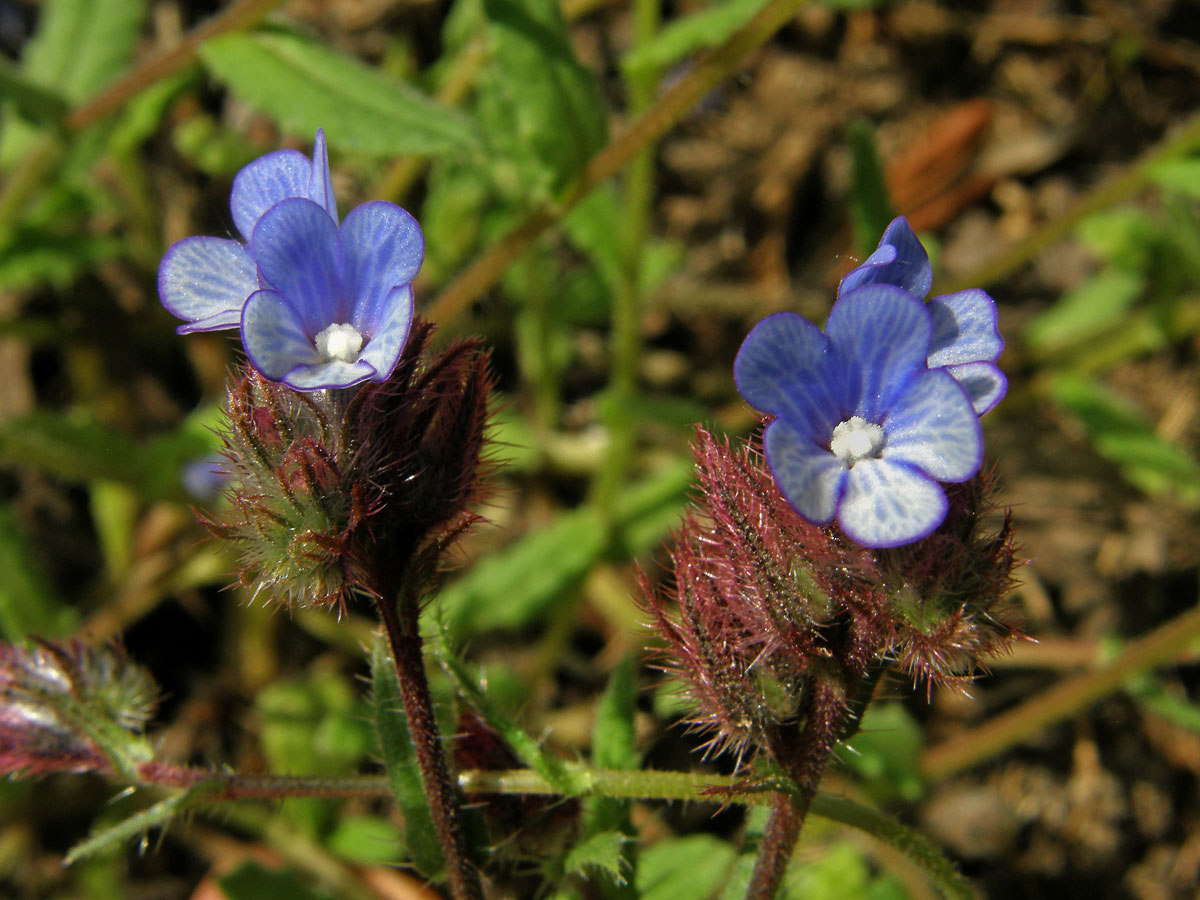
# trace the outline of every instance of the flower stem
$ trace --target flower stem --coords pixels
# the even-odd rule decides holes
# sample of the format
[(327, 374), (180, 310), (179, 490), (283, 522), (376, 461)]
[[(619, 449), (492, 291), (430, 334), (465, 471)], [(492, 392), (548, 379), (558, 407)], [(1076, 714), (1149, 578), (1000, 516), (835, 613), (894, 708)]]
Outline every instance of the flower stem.
[(468, 855), (456, 792), (450, 776), (442, 746), (425, 669), (418, 620), (419, 606), (405, 597), (398, 603), (382, 599), (377, 604), (389, 642), (397, 674), (400, 692), (432, 816), (442, 850), (450, 889), (455, 900), (482, 900), (483, 894), (479, 875)]
[(780, 888), (797, 840), (818, 789), (821, 778), (846, 719), (848, 690), (833, 679), (818, 679), (813, 684), (802, 729), (798, 735), (791, 729), (780, 728), (768, 735), (768, 750), (795, 783), (798, 790), (796, 794), (775, 793), (764, 837), (760, 846), (745, 900), (773, 900)]

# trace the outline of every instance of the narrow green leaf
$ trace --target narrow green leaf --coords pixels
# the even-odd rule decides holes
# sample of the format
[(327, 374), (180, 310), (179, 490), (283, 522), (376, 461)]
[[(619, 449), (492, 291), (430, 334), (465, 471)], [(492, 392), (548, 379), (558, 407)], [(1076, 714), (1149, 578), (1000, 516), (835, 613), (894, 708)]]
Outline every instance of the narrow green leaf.
[(1200, 463), (1183, 448), (1158, 436), (1139, 410), (1094, 379), (1063, 373), (1055, 376), (1051, 384), (1051, 394), (1055, 401), (1079, 420), (1088, 432), (1097, 452), (1120, 468), (1122, 474), (1129, 482), (1150, 495), (1166, 495), (1190, 505), (1200, 504)]
[(482, 0), (487, 21), (490, 52), (488, 77), (479, 80), (479, 109), (488, 131), (489, 141), (519, 176), (521, 184), (511, 185), (511, 193), (519, 197), (531, 191), (535, 200), (542, 200), (580, 171), (584, 163), (605, 141), (607, 126), (605, 108), (595, 77), (576, 59), (558, 0)]
[(10, 100), (21, 115), (32, 123), (44, 127), (59, 126), (69, 107), (65, 99), (57, 93), (29, 79), (5, 58), (0, 58), (0, 95)]
[(165, 826), (176, 816), (184, 812), (195, 804), (203, 801), (204, 794), (211, 788), (202, 785), (173, 795), (123, 820), (115, 825), (97, 831), (71, 849), (64, 859), (65, 865), (71, 865), (78, 861), (119, 847), (130, 841), (141, 838), (149, 829)]
[[(465, 575), (442, 592), (437, 603), (451, 639), (457, 643), (468, 635), (500, 628), (517, 628), (540, 617), (556, 600), (573, 587), (609, 550), (602, 515), (590, 506), (563, 514), (543, 529), (527, 534), (505, 549), (475, 563)], [(693, 468), (688, 460), (670, 464), (627, 491), (617, 506), (618, 532), (613, 551), (630, 557), (657, 544), (678, 519), (685, 502)]]
[(972, 900), (974, 893), (970, 884), (944, 854), (920, 833), (897, 822), (874, 809), (839, 796), (819, 794), (813, 799), (812, 814), (859, 829), (899, 851), (920, 867), (941, 896), (950, 900)]
[(1104, 269), (1077, 287), (1062, 296), (1054, 306), (1029, 321), (1025, 328), (1025, 338), (1031, 348), (1042, 354), (1060, 353), (1069, 348), (1085, 344), (1103, 332), (1113, 329), (1125, 319), (1129, 310), (1145, 290), (1145, 276), (1138, 272), (1112, 267)]
[(96, 94), (124, 68), (140, 30), (146, 9), (146, 0), (48, 0), (43, 4), (40, 24), (23, 57), (21, 70), (33, 81), (60, 94), (68, 103), (77, 104)]
[(181, 479), (183, 466), (212, 452), (215, 440), (213, 436), (186, 423), (177, 430), (145, 443), (135, 441), (121, 433), (104, 427), (82, 415), (38, 412), (0, 422), (0, 462), (26, 467), (76, 482), (103, 480), (132, 485), (147, 499), (188, 500)]
[(42, 570), (35, 563), (31, 549), (14, 511), (9, 506), (0, 506), (0, 572), (5, 573), (0, 580), (0, 631), (6, 640), (17, 641), (30, 636), (50, 638), (64, 636), (74, 629), (78, 617), (71, 608), (66, 606), (56, 594)]
[(402, 84), (344, 54), (284, 31), (261, 31), (253, 33), (227, 35), (203, 45), (199, 55), (215, 76), (225, 82), (249, 104), (274, 117), (286, 131), (310, 140), (318, 128), (324, 128), (333, 147), (390, 157), (408, 154), (460, 153), (477, 150), (481, 142), (476, 128), (466, 115), (439, 104), (409, 85)]
[(566, 795), (577, 795), (587, 788), (568, 768), (562, 760), (550, 753), (536, 740), (505, 715), (491, 699), (483, 688), (479, 678), (471, 671), (469, 666), (456, 655), (443, 639), (436, 642), (436, 654), (442, 667), (453, 683), (457, 692), (470, 704), (509, 746), (521, 761), (539, 774), (557, 790)]
[(852, 156), (850, 209), (856, 248), (864, 258), (873, 252), (886, 228), (895, 216), (872, 129), (869, 123), (856, 119), (847, 127)]
[(444, 866), (441, 851), (403, 708), (397, 677), (388, 649), (380, 636), (373, 645), (371, 657), (372, 683), (371, 705), (376, 732), (392, 791), (404, 817), (405, 825), (405, 842), (415, 867), (426, 877), (436, 881)]
[(584, 875), (597, 871), (610, 878), (618, 885), (625, 885), (629, 871), (629, 865), (624, 853), (626, 845), (631, 839), (619, 831), (602, 831), (585, 839), (570, 850), (564, 863), (564, 868), (568, 873)]
[(684, 60), (698, 50), (716, 46), (724, 41), (761, 10), (768, 0), (718, 0), (708, 8), (677, 20), (666, 26), (652, 39), (629, 53), (622, 59), (621, 64), (626, 73), (635, 74), (648, 69), (665, 70)]
[(640, 763), (640, 755), (636, 749), (634, 718), (637, 692), (635, 678), (635, 659), (631, 656), (625, 656), (613, 671), (606, 689), (597, 706), (593, 731), (592, 764), (598, 768), (629, 770), (636, 769)]

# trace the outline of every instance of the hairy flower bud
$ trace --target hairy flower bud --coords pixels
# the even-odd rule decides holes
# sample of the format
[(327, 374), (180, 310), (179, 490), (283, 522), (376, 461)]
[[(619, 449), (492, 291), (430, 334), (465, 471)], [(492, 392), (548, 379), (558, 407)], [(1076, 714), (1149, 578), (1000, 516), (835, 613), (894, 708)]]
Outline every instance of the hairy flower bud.
[(977, 657), (1000, 650), (1016, 634), (1001, 605), (1015, 557), (1008, 525), (991, 535), (980, 525), (991, 485), (983, 476), (949, 489), (952, 505), (944, 523), (930, 536), (897, 550), (865, 548), (848, 539), (836, 524), (817, 526), (802, 517), (784, 497), (756, 448), (735, 451), (700, 428), (694, 446), (699, 484), (696, 505), (675, 537), (669, 589), (655, 592), (643, 578), (644, 594), (658, 630), (666, 640), (665, 668), (680, 675), (698, 707), (691, 725), (712, 735), (708, 748), (718, 752), (771, 746), (772, 736), (797, 723), (814, 683), (827, 683), (852, 692), (872, 668), (895, 662), (917, 677), (939, 682), (970, 674)]
[(487, 355), (476, 342), (461, 342), (438, 352), (428, 348), (433, 326), (419, 319), (389, 380), (344, 390), (300, 392), (266, 379), (248, 365), (230, 386), (225, 452), (231, 510), (201, 517), (213, 534), (236, 544), (240, 555), (239, 581), (256, 595), (285, 606), (334, 606), (341, 609), (354, 594), (381, 596), (393, 591), (403, 578), (432, 573), (446, 546), (474, 520), (465, 507), (479, 494), (480, 466), (491, 384)]
[(136, 755), (137, 733), (153, 713), (158, 688), (147, 673), (130, 662), (122, 649), (116, 646), (89, 647), (77, 641), (64, 644), (43, 642), (28, 648), (0, 642), (0, 772), (38, 774), (53, 772), (110, 772)]

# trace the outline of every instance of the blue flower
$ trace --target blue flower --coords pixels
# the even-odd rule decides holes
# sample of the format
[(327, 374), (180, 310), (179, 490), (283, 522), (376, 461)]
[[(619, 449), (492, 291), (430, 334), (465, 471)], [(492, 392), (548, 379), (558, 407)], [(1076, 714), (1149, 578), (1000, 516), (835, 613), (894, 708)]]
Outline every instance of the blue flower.
[(947, 372), (927, 364), (936, 332), (933, 312), (906, 289), (882, 281), (843, 291), (830, 315), (824, 332), (797, 314), (780, 312), (763, 320), (747, 335), (734, 364), (735, 381), (742, 396), (757, 409), (775, 417), (765, 429), (764, 444), (768, 464), (787, 501), (807, 520), (822, 526), (836, 519), (844, 532), (865, 547), (892, 547), (910, 543), (931, 533), (947, 515), (947, 498), (939, 482), (963, 482), (976, 474), (983, 460), (980, 422), (965, 389)]
[[(962, 384), (979, 416), (988, 412), (1004, 397), (1008, 380), (995, 364), (1004, 346), (998, 331), (995, 303), (987, 293), (977, 288), (934, 297), (927, 303), (933, 322), (933, 335), (927, 363), (930, 368), (942, 368)], [(877, 248), (866, 261), (846, 275), (839, 286), (838, 297), (864, 285), (885, 284), (901, 288), (919, 299), (925, 299), (933, 285), (932, 269), (927, 253), (904, 217), (898, 217), (888, 226)]]
[[(169, 248), (159, 267), (158, 286), (161, 301), (170, 312), (188, 323), (176, 329), (180, 333), (238, 328), (246, 299), (259, 288), (255, 264), (246, 245), (235, 240), (197, 235), (178, 241)], [(241, 169), (234, 179), (230, 201), (233, 220), (240, 234), (248, 241), (263, 213), (282, 200), (295, 197), (308, 198), (322, 207), (335, 222), (338, 216), (332, 189), (324, 131), (318, 130), (311, 161), (295, 150), (281, 150), (263, 156)]]
[(372, 201), (354, 208), (339, 228), (320, 205), (308, 199), (290, 198), (273, 205), (260, 219), (251, 236), (250, 252), (257, 266), (262, 288), (249, 296), (241, 316), (242, 340), (251, 363), (264, 377), (303, 391), (346, 387), (366, 380), (385, 381), (396, 366), (410, 330), (414, 311), (412, 281), (423, 262), (424, 240), (417, 222), (398, 205)]
[(177, 329), (180, 333), (238, 327), (251, 365), (267, 378), (304, 391), (349, 387), (365, 380), (386, 381), (396, 366), (411, 328), (414, 308), (412, 282), (424, 258), (424, 238), (415, 220), (398, 205), (374, 201), (353, 209), (340, 226), (330, 181), (324, 134), (318, 131), (312, 162), (293, 150), (266, 155), (238, 172), (230, 200), (234, 221), (247, 242), (207, 237), (190, 237), (170, 247), (159, 268), (159, 290), (164, 307), (189, 323)]

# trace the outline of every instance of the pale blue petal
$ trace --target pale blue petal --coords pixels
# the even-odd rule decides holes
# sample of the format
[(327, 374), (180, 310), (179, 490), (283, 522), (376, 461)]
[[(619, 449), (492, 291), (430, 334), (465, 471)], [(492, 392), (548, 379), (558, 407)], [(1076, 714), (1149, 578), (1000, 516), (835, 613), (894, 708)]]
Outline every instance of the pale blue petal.
[(294, 308), (285, 297), (275, 291), (261, 290), (250, 296), (242, 313), (241, 326), (242, 341), (251, 364), (268, 379), (279, 382), (290, 372), (299, 366), (319, 364), (323, 361), (305, 331)]
[(1005, 374), (992, 362), (977, 362), (958, 365), (947, 366), (943, 369), (956, 380), (966, 392), (977, 416), (982, 416), (996, 406), (1005, 395), (1007, 390), (1007, 380)]
[(312, 165), (304, 155), (294, 150), (279, 150), (254, 160), (239, 171), (233, 182), (230, 201), (232, 215), (239, 232), (248, 239), (252, 236), (255, 226), (267, 210), (284, 199), (308, 196)]
[(733, 365), (736, 387), (749, 404), (761, 412), (785, 417), (817, 443), (827, 442), (834, 426), (849, 414), (854, 402), (844, 380), (838, 379), (827, 340), (818, 328), (799, 315), (785, 312), (772, 315), (759, 322), (746, 337)]
[(258, 281), (254, 263), (247, 249), (237, 241), (202, 236), (186, 238), (172, 245), (162, 259), (158, 274), (158, 287), (161, 303), (174, 315), (191, 323), (178, 329), (180, 333), (236, 328), (240, 321), (242, 308), (250, 294), (258, 289)]
[(338, 221), (337, 207), (331, 180), (325, 134), (323, 129), (318, 129), (315, 139), (307, 195), (312, 201), (323, 207), (334, 221)]
[(977, 288), (934, 297), (928, 305), (933, 321), (933, 335), (928, 362), (930, 368), (982, 361), (996, 361), (1002, 350), (1004, 344), (997, 327), (997, 313), (995, 303), (987, 293)]
[(882, 422), (886, 438), (882, 455), (884, 459), (909, 463), (936, 480), (944, 482), (961, 482), (971, 477), (979, 470), (983, 455), (982, 434), (978, 418), (963, 388), (943, 370), (926, 370), (912, 377)]
[(376, 330), (370, 337), (358, 358), (370, 364), (375, 373), (372, 380), (383, 381), (389, 377), (399, 360), (410, 330), (414, 313), (414, 298), (412, 286), (406, 284), (393, 289), (388, 295), (381, 311), (375, 315)]
[(944, 520), (948, 507), (947, 499), (941, 486), (917, 470), (903, 463), (885, 459), (864, 459), (849, 470), (837, 514), (838, 522), (847, 535), (864, 546), (878, 548), (895, 547), (910, 543), (928, 535)]
[(399, 206), (385, 202), (370, 202), (358, 206), (348, 214), (340, 232), (345, 264), (346, 290), (354, 305), (350, 321), (363, 333), (374, 334), (378, 327), (378, 317), (385, 312), (385, 302), (393, 288), (410, 283), (419, 271), (424, 255), (424, 238), (416, 220)]
[(847, 474), (846, 466), (827, 449), (818, 445), (804, 436), (783, 419), (776, 419), (767, 426), (764, 436), (764, 447), (768, 464), (782, 493), (797, 512), (812, 523), (822, 525), (829, 523), (834, 517)]
[(297, 367), (282, 378), (283, 383), (299, 391), (308, 391), (345, 388), (372, 378), (376, 375), (376, 371), (369, 363), (359, 360), (351, 363), (332, 361)]
[(929, 312), (924, 304), (906, 291), (890, 285), (876, 284), (858, 288), (841, 296), (835, 304), (827, 322), (825, 332), (856, 405), (852, 412), (869, 421), (878, 422), (914, 372), (924, 368), (929, 349), (932, 330)]
[(856, 288), (872, 284), (889, 284), (903, 289), (920, 299), (924, 299), (931, 289), (933, 279), (931, 265), (927, 253), (904, 217), (897, 217), (886, 229), (877, 249), (864, 263), (847, 274), (839, 285), (838, 297)]
[(260, 220), (253, 233), (250, 248), (263, 281), (289, 299), (310, 342), (327, 325), (348, 322), (351, 308), (345, 294), (342, 257), (337, 227), (324, 209), (307, 199), (287, 199), (273, 206)]

